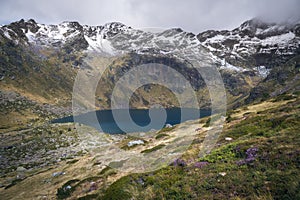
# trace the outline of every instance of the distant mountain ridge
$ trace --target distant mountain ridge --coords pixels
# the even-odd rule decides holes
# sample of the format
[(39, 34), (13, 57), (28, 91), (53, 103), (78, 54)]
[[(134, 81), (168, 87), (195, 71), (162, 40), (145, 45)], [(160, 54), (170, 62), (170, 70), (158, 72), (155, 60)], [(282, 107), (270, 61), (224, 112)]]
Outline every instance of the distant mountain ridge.
[(258, 66), (263, 65), (269, 68), (285, 62), (294, 56), (300, 53), (299, 44), (300, 46), (300, 23), (288, 24), (267, 23), (257, 19), (253, 19), (245, 22), (235, 29), (231, 31), (223, 30), (225, 31), (217, 31), (211, 30), (198, 34), (197, 37), (201, 43), (203, 45), (220, 58), (225, 58), (229, 63), (240, 66)]
[(212, 53), (220, 58), (224, 58), (229, 63), (233, 65), (247, 67), (251, 65), (257, 66), (266, 64), (263, 60), (266, 54), (272, 55), (272, 58), (264, 59), (268, 62), (279, 56), (289, 58), (294, 55), (299, 53), (300, 33), (300, 23), (292, 24), (285, 24), (267, 23), (255, 18), (247, 21), (242, 24), (237, 28), (231, 31), (217, 31), (211, 30), (200, 33), (196, 36), (192, 33), (186, 32), (179, 28), (168, 29), (160, 33), (151, 33), (146, 31), (135, 29), (118, 22), (108, 23), (102, 26), (94, 26), (82, 25), (77, 22), (64, 22), (57, 25), (46, 25), (37, 23), (32, 19), (27, 21), (23, 20), (0, 27), (0, 34), (4, 37), (19, 42), (28, 43), (41, 46), (64, 47), (71, 51), (89, 50), (112, 54), (116, 51), (121, 50), (134, 50), (140, 52), (146, 49), (155, 48), (159, 49), (163, 53), (174, 53), (171, 49), (180, 49), (193, 47), (194, 52), (197, 47), (202, 46), (206, 47)]
[[(226, 30), (222, 31), (209, 30), (198, 34), (189, 33), (179, 28), (174, 28), (155, 33), (136, 29), (118, 22), (113, 22), (98, 26), (81, 25), (77, 22), (65, 22), (55, 25), (39, 24), (33, 19), (14, 22), (0, 27), (0, 45), (1, 49), (0, 76), (4, 87), (23, 88), (23, 91), (34, 92), (40, 96), (52, 99), (59, 94), (68, 102), (70, 98), (73, 82), (78, 69), (83, 68), (89, 73), (89, 67), (83, 64), (87, 55), (94, 54), (107, 56), (124, 55), (116, 66), (112, 66), (115, 70), (107, 73), (111, 76), (119, 77), (133, 66), (157, 60), (163, 64), (173, 63), (184, 76), (196, 86), (203, 85), (202, 80), (188, 68), (188, 60), (192, 58), (201, 62), (210, 63), (218, 67), (223, 78), (230, 104), (243, 99), (263, 80), (273, 71), (278, 69), (290, 60), (299, 55), (300, 51), (300, 23), (286, 24), (267, 23), (255, 18), (245, 22), (237, 28), (230, 31)], [(99, 105), (109, 106), (109, 94), (99, 94), (98, 99), (102, 99)], [(149, 100), (141, 98), (142, 93), (135, 98), (140, 106)], [(47, 94), (41, 90), (41, 86), (49, 88)], [(201, 96), (208, 96), (202, 87)], [(114, 81), (105, 82), (112, 87)], [(254, 95), (253, 100), (258, 95)]]

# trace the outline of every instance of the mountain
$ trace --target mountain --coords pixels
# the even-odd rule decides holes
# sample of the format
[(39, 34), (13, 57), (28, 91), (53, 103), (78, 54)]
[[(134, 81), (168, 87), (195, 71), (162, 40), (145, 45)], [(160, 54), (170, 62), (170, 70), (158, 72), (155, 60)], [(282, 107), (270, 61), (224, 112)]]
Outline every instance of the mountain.
[[(247, 98), (247, 102), (255, 100), (262, 93), (258, 87), (271, 78), (267, 75), (272, 74), (290, 60), (299, 55), (299, 23), (287, 24), (266, 23), (258, 19), (253, 19), (245, 22), (235, 29), (230, 31), (219, 31), (209, 30), (196, 35), (185, 31), (179, 28), (173, 28), (156, 33), (135, 29), (118, 22), (109, 23), (99, 26), (82, 25), (77, 22), (64, 22), (57, 25), (50, 25), (40, 24), (32, 19), (26, 21), (22, 20), (0, 27), (1, 57), (1, 89), (16, 92), (30, 100), (34, 100), (39, 104), (44, 104), (65, 107), (70, 105), (73, 85), (78, 71), (84, 71), (88, 77), (100, 70), (99, 66), (104, 65), (102, 57), (112, 57), (111, 61), (105, 61), (108, 67), (96, 89), (96, 107), (100, 109), (110, 108), (110, 97), (115, 84), (126, 72), (138, 65), (155, 62), (171, 66), (185, 77), (196, 91), (201, 107), (210, 107), (210, 100), (204, 80), (194, 69), (190, 69), (208, 65), (217, 67), (221, 73), (227, 94), (228, 107), (240, 105)], [(177, 101), (168, 89), (153, 85), (137, 89), (131, 101), (131, 107), (148, 107), (152, 104), (161, 104), (166, 107), (173, 106), (179, 106)], [(98, 57), (92, 64), (88, 63), (89, 57)], [(193, 63), (189, 63), (189, 60), (197, 60), (198, 66)], [(251, 92), (251, 97), (247, 97)]]
[(225, 31), (217, 31), (211, 30), (198, 34), (197, 37), (203, 45), (220, 58), (225, 58), (226, 61), (234, 65), (248, 67), (256, 67), (263, 66), (267, 69), (271, 69), (273, 67), (284, 63), (294, 56), (299, 54), (300, 23), (292, 24), (285, 24), (267, 23), (255, 18), (247, 21), (237, 28), (231, 31), (223, 30)]
[[(0, 27), (0, 139), (0, 196), (4, 199), (262, 199), (299, 199), (299, 170), (300, 86), (299, 23), (267, 23), (255, 18), (245, 22), (235, 29), (219, 31), (211, 30), (195, 34), (176, 28), (153, 32), (135, 29), (118, 22), (109, 23), (99, 26), (82, 25), (77, 22), (65, 22), (55, 25), (40, 24), (33, 20), (22, 20)], [(226, 89), (227, 111), (222, 131), (209, 152), (206, 148), (205, 138), (217, 137), (209, 134), (210, 130), (214, 132), (220, 126), (213, 116), (186, 122), (180, 125), (168, 126), (160, 130), (147, 133), (117, 135), (101, 134), (90, 127), (75, 123), (51, 123), (51, 120), (72, 114), (72, 98), (78, 98), (78, 103), (89, 108), (109, 109), (111, 105), (111, 95), (118, 81), (138, 65), (156, 63), (167, 65), (177, 71), (188, 81), (195, 92), (202, 108), (209, 108), (211, 104), (210, 95), (205, 78), (214, 83), (212, 77), (202, 77), (197, 70), (210, 69), (215, 66), (219, 71)], [(130, 100), (130, 107), (135, 108), (143, 108), (158, 104), (168, 107), (180, 106), (178, 101), (169, 88), (153, 84), (146, 84), (136, 90)], [(170, 164), (164, 162), (165, 150), (171, 150), (168, 155), (178, 157), (178, 151), (189, 145), (181, 157)], [(162, 162), (164, 167), (152, 172), (138, 173), (141, 167)], [(83, 86), (78, 97), (74, 85), (77, 75), (82, 76), (78, 84)], [(152, 71), (146, 75), (160, 74), (163, 79), (170, 71), (162, 69), (158, 71)], [(129, 165), (134, 170), (129, 172), (115, 170)], [(115, 96), (122, 97), (127, 88), (122, 86)], [(182, 85), (182, 81), (176, 77), (169, 83)], [(83, 87), (94, 82), (98, 81), (95, 87)], [(187, 140), (190, 134), (194, 137), (191, 145)], [(186, 102), (191, 100), (190, 95), (183, 95)], [(100, 72), (104, 72), (99, 81), (95, 79)], [(137, 160), (142, 160), (137, 168), (134, 164)], [(158, 155), (159, 159), (152, 161), (153, 155)], [(178, 93), (185, 94), (185, 90), (178, 90)], [(94, 92), (95, 96), (90, 97), (90, 92)], [(143, 73), (138, 78), (144, 78)]]
[[(202, 52), (204, 47), (210, 52), (217, 56), (214, 61), (217, 62), (224, 58), (227, 63), (244, 68), (251, 68), (268, 64), (265, 68), (270, 68), (285, 61), (299, 53), (300, 23), (292, 24), (285, 24), (267, 23), (255, 18), (245, 22), (235, 29), (230, 31), (226, 30), (222, 31), (217, 31), (211, 30), (200, 33), (196, 36), (195, 34), (186, 32), (179, 28), (175, 28), (156, 33), (135, 29), (118, 22), (108, 23), (102, 26), (94, 26), (82, 25), (77, 22), (66, 22), (56, 25), (37, 24), (33, 19), (27, 21), (21, 20), (1, 27), (0, 32), (3, 39), (11, 40), (15, 45), (20, 43), (25, 45), (43, 48), (56, 48), (63, 49), (68, 53), (79, 51), (92, 51), (106, 53), (112, 55), (116, 54), (121, 51), (133, 51), (141, 53), (150, 51), (159, 54), (176, 54), (177, 51), (182, 51), (183, 56), (189, 52), (196, 54)], [(223, 66), (226, 66), (223, 60)]]

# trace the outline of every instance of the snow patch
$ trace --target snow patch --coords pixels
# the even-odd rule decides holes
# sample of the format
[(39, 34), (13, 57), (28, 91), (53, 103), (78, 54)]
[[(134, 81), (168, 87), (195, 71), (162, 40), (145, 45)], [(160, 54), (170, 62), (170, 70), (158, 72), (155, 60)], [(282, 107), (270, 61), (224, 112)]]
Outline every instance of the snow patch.
[(142, 140), (136, 140), (128, 142), (127, 146), (130, 147), (134, 146), (135, 145), (139, 145), (144, 144), (144, 141)]
[(260, 76), (264, 78), (267, 77), (270, 72), (271, 71), (264, 66), (257, 66), (252, 69), (255, 71), (256, 71), (256, 73)]
[(243, 68), (232, 65), (225, 61), (225, 59), (221, 59), (218, 57), (214, 55), (210, 52), (210, 54), (213, 59), (213, 60), (215, 63), (219, 63), (221, 65), (220, 68), (221, 69), (229, 70), (231, 71), (242, 72), (247, 70), (245, 69), (243, 69)]
[(261, 40), (261, 44), (264, 45), (270, 45), (281, 44), (285, 44), (289, 42), (291, 40), (295, 38), (295, 34), (291, 32), (288, 33), (280, 35), (274, 36), (269, 37), (263, 40)]
[(29, 42), (33, 42), (35, 37), (35, 35), (36, 34), (32, 33), (29, 29), (28, 32), (25, 34), (28, 39)]
[(103, 39), (103, 35), (101, 34), (97, 34), (95, 37), (91, 38), (87, 36), (84, 36), (89, 45), (88, 50), (91, 51), (95, 51), (102, 52), (106, 53), (110, 55), (114, 55), (115, 54), (115, 50), (111, 44), (111, 42), (109, 40), (105, 39)]
[(215, 43), (222, 41), (224, 41), (222, 40), (226, 37), (222, 35), (217, 35), (211, 38), (208, 38), (206, 41), (206, 42)]
[(224, 69), (232, 71), (241, 72), (246, 71), (246, 70), (240, 67), (235, 66), (230, 64), (226, 62), (225, 61), (223, 65), (221, 65), (220, 69)]
[(4, 33), (5, 37), (11, 40), (12, 40), (12, 39), (8, 31), (9, 30), (5, 30)]
[(112, 55), (114, 54), (114, 48), (112, 46), (110, 41), (105, 39), (102, 39), (101, 43), (102, 49), (103, 51)]

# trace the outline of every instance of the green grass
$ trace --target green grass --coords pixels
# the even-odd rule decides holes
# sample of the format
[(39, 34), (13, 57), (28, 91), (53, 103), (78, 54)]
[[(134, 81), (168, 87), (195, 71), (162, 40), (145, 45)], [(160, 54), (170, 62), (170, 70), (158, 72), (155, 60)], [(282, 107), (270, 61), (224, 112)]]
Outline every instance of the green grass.
[(78, 159), (74, 159), (66, 162), (68, 163), (66, 164), (73, 164), (79, 161)]
[(175, 126), (171, 126), (173, 127), (165, 127), (161, 129), (158, 133), (159, 134), (167, 132), (169, 132), (177, 127)]
[(99, 195), (100, 194), (91, 194), (81, 197), (80, 197), (76, 200), (85, 200), (98, 199)]
[[(80, 181), (81, 180), (75, 179), (67, 181), (64, 185), (63, 183), (63, 186), (57, 189), (57, 193), (56, 195), (58, 199), (64, 199), (70, 196), (74, 192), (75, 188), (76, 187), (74, 187), (76, 183)], [(71, 186), (71, 188), (68, 188), (68, 186)]]
[[(230, 116), (232, 115), (227, 115), (226, 120), (227, 124), (228, 123), (232, 121), (239, 119), (238, 118)], [(208, 127), (209, 123), (208, 125), (206, 124), (204, 125)]]
[(283, 94), (278, 96), (271, 102), (276, 102), (281, 101), (295, 99), (296, 97), (296, 95), (290, 94)]
[(99, 174), (100, 175), (104, 176), (108, 176), (113, 175), (117, 173), (116, 170), (108, 166), (104, 168), (104, 170), (103, 168)]
[(14, 179), (10, 184), (4, 187), (4, 189), (7, 189), (15, 185), (25, 179)]
[(206, 161), (211, 163), (215, 163), (218, 161), (227, 162), (225, 163), (229, 162), (238, 157), (237, 153), (236, 152), (236, 144), (230, 144), (223, 146), (220, 148), (214, 150), (209, 154), (205, 156), (204, 157), (199, 159), (199, 161)]
[(123, 186), (126, 185), (127, 182), (130, 182), (130, 177), (126, 176), (122, 178), (115, 182), (106, 190), (104, 194), (101, 198), (103, 200), (120, 200), (120, 199), (124, 200), (131, 199), (132, 195), (127, 191), (126, 190)]
[[(91, 176), (93, 177), (88, 177), (82, 180), (76, 179), (70, 180), (66, 182), (63, 186), (57, 189), (57, 193), (56, 195), (58, 199), (65, 199), (71, 196), (73, 192), (82, 186), (86, 185), (86, 183), (95, 182), (102, 178), (101, 176)], [(94, 196), (97, 195), (98, 197), (98, 194), (89, 194)], [(84, 197), (87, 198), (89, 197)], [(68, 188), (69, 187), (71, 188)]]
[(159, 133), (161, 134), (156, 135), (155, 139), (158, 139), (169, 136), (170, 135), (163, 133)]
[[(279, 107), (270, 109), (255, 115), (249, 114), (248, 118), (232, 126), (223, 132), (219, 142), (220, 146), (215, 148), (208, 154), (201, 158), (194, 158), (198, 161), (205, 161), (210, 163), (201, 169), (195, 168), (193, 164), (183, 167), (169, 166), (154, 172), (142, 174), (132, 174), (124, 177), (117, 181), (106, 190), (103, 195), (108, 199), (117, 199), (124, 195), (128, 199), (240, 199), (300, 199), (300, 139), (299, 135), (300, 125), (300, 113), (299, 106), (300, 100), (298, 100)], [(238, 162), (247, 158), (246, 150), (254, 147), (258, 149), (256, 157), (253, 161), (242, 164), (238, 164)], [(231, 137), (235, 139), (232, 142), (224, 141), (223, 137)], [(144, 180), (144, 185), (139, 184), (137, 180), (141, 178)], [(225, 176), (220, 175), (220, 172), (226, 172)], [(151, 152), (153, 148), (148, 150)]]
[(214, 116), (210, 116), (207, 120), (203, 126), (204, 127), (208, 127), (214, 123), (215, 121), (219, 119), (220, 115), (212, 115)]
[(141, 151), (141, 153), (150, 153), (158, 150), (166, 146), (167, 145), (161, 144), (159, 145), (158, 145), (152, 148)]

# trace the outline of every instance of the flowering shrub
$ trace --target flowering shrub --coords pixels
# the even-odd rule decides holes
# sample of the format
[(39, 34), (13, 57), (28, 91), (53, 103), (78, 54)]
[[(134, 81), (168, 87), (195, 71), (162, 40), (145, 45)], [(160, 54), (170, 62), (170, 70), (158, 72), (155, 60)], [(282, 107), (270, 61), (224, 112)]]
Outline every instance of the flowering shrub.
[(209, 164), (209, 162), (205, 161), (201, 161), (203, 162), (196, 162), (194, 165), (194, 167), (198, 168), (202, 168)]
[(238, 166), (239, 165), (249, 164), (253, 162), (257, 156), (258, 149), (257, 147), (253, 147), (246, 150), (246, 158), (237, 162)]

